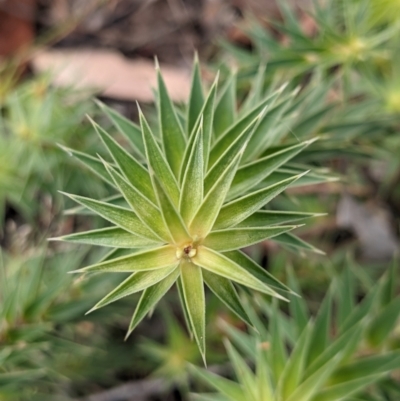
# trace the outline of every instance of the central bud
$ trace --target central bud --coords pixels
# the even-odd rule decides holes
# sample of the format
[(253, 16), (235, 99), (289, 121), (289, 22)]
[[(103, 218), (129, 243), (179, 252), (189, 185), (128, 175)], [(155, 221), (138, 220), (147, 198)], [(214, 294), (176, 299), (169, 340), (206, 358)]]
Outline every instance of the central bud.
[(194, 244), (187, 244), (182, 247), (183, 248), (178, 248), (176, 252), (176, 256), (179, 260), (180, 259), (183, 257), (188, 258), (190, 258), (194, 257), (197, 253), (197, 249), (192, 245)]

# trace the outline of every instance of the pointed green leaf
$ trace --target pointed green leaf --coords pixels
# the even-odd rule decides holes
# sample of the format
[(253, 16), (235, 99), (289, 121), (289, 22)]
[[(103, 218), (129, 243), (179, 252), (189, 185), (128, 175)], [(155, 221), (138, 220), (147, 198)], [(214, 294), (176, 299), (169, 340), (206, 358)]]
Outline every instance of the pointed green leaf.
[(340, 328), (340, 333), (344, 333), (351, 328), (356, 325), (362, 320), (366, 317), (373, 307), (379, 295), (380, 286), (375, 286), (372, 291), (369, 292), (359, 305), (353, 308), (351, 312)]
[[(295, 90), (276, 105), (268, 109), (256, 128), (247, 148), (244, 155), (245, 159), (243, 160), (249, 160), (254, 159), (262, 153), (264, 149), (268, 148), (275, 141), (274, 134), (275, 130), (271, 129), (272, 127), (276, 126), (279, 120), (288, 109), (291, 103), (298, 92), (298, 89)], [(284, 130), (287, 130), (286, 126)]]
[(204, 181), (204, 193), (207, 194), (214, 184), (217, 179), (221, 176), (231, 162), (237, 155), (240, 150), (246, 146), (252, 134), (254, 126), (255, 126), (258, 120), (259, 116), (257, 116), (244, 130), (230, 145), (221, 156), (214, 164), (207, 174)]
[(83, 165), (87, 168), (98, 177), (111, 186), (115, 188), (115, 184), (109, 177), (106, 171), (102, 162), (98, 158), (94, 157), (82, 152), (77, 151), (61, 145), (57, 145), (70, 156), (74, 157)]
[(170, 167), (158, 146), (154, 136), (142, 112), (139, 111), (143, 137), (143, 141), (145, 145), (146, 156), (151, 169), (160, 181), (176, 206), (179, 204), (179, 189), (178, 184)]
[(354, 327), (343, 334), (333, 342), (325, 349), (323, 353), (318, 356), (317, 357), (312, 364), (308, 366), (304, 374), (305, 379), (306, 378), (310, 377), (316, 373), (329, 363), (334, 358), (341, 353), (341, 359), (347, 353), (348, 349), (354, 349), (354, 347), (358, 347), (361, 340), (361, 336), (364, 328), (360, 325)]
[[(236, 328), (236, 327), (229, 324), (225, 320), (221, 319), (217, 325), (222, 328), (224, 334), (226, 334), (235, 345), (238, 348), (246, 355), (255, 360), (257, 351), (256, 347), (257, 345), (257, 341), (255, 337), (249, 335), (240, 329)], [(207, 270), (203, 269), (203, 273)]]
[(270, 327), (271, 335), (270, 345), (269, 352), (269, 361), (276, 384), (278, 383), (286, 364), (287, 360), (287, 353), (286, 349), (285, 338), (282, 331), (280, 319), (277, 319), (276, 317), (278, 313), (278, 302), (275, 300), (273, 300), (272, 305), (272, 312), (275, 317), (271, 319)]
[(175, 208), (171, 200), (164, 190), (164, 189), (158, 181), (156, 177), (153, 178), (154, 185), (158, 199), (159, 205), (162, 211), (162, 217), (165, 225), (168, 229), (171, 237), (176, 244), (183, 245), (190, 240), (190, 236), (182, 219)]
[(228, 191), (244, 150), (243, 148), (235, 157), (222, 175), (217, 180), (204, 199), (203, 202), (197, 212), (190, 225), (190, 232), (192, 235), (196, 235), (200, 238), (204, 238), (210, 231), (215, 222), (226, 195)]
[(192, 259), (194, 263), (216, 274), (243, 285), (275, 297), (285, 300), (285, 299), (277, 293), (248, 272), (235, 262), (224, 255), (206, 247), (202, 246), (198, 248), (196, 256)]
[(49, 240), (56, 240), (73, 242), (98, 246), (125, 248), (143, 247), (160, 245), (159, 243), (133, 234), (118, 227), (110, 227), (106, 228), (76, 233)]
[(324, 255), (325, 253), (317, 248), (316, 248), (310, 244), (304, 241), (295, 235), (291, 233), (285, 233), (274, 237), (274, 242), (276, 242), (284, 246), (295, 249), (296, 250), (303, 250), (313, 252), (315, 253)]
[(348, 397), (357, 393), (373, 384), (376, 381), (380, 380), (383, 376), (383, 374), (377, 374), (379, 375), (364, 377), (359, 379), (333, 386), (319, 392), (311, 401), (334, 401), (344, 399), (348, 399)]
[(203, 358), (204, 362), (205, 363), (205, 303), (204, 289), (202, 273), (202, 269), (196, 265), (183, 258), (180, 263), (180, 272), (182, 280), (182, 284), (184, 299), (191, 326), (195, 339)]
[(246, 393), (252, 396), (252, 398), (257, 399), (257, 389), (255, 377), (253, 373), (244, 360), (232, 345), (229, 341), (224, 341), (225, 347), (227, 351), (229, 359), (232, 364), (238, 381), (242, 386), (245, 389)]
[(248, 256), (244, 252), (237, 250), (222, 253), (232, 260), (243, 268), (259, 280), (269, 286), (273, 288), (274, 290), (279, 291), (286, 293), (292, 293), (291, 289), (290, 289), (273, 276), (266, 270), (260, 266)]
[(257, 106), (261, 102), (263, 94), (263, 89), (265, 78), (266, 68), (266, 64), (260, 64), (256, 76), (253, 80), (251, 88), (249, 93), (241, 107), (240, 110), (245, 112)]
[(266, 350), (263, 349), (263, 343), (257, 344), (256, 361), (256, 371), (257, 383), (258, 397), (255, 397), (259, 400), (273, 400), (273, 395), (274, 389), (271, 382), (270, 377), (270, 369), (268, 365)]
[(329, 381), (330, 385), (339, 385), (346, 382), (360, 379), (369, 376), (387, 372), (400, 368), (400, 351), (392, 351), (381, 354), (364, 357), (340, 367), (332, 376)]
[(169, 276), (178, 266), (177, 260), (174, 265), (161, 269), (146, 271), (141, 271), (135, 272), (95, 305), (88, 313), (98, 309), (113, 302), (154, 285)]
[(316, 401), (316, 397), (313, 397), (318, 391), (324, 385), (331, 374), (339, 363), (341, 359), (340, 353), (331, 359), (322, 367), (311, 376), (301, 383), (298, 387), (286, 401), (307, 401), (311, 400)]
[(292, 212), (288, 211), (268, 210), (259, 210), (251, 215), (247, 218), (239, 223), (234, 227), (261, 227), (275, 225), (281, 225), (296, 222), (310, 218), (322, 216), (325, 214), (321, 213), (312, 213)]
[[(290, 308), (290, 314), (293, 318), (296, 324), (297, 330), (298, 335), (303, 332), (309, 320), (309, 314), (306, 302), (305, 303), (304, 299), (298, 296), (291, 296), (290, 299), (289, 310)], [(286, 267), (288, 279), (288, 284), (291, 289), (301, 296), (300, 287), (295, 274), (291, 265), (289, 263)]]
[(188, 332), (190, 336), (190, 339), (193, 340), (193, 332), (190, 321), (189, 314), (187, 308), (187, 306), (184, 299), (184, 292), (182, 282), (182, 276), (179, 276), (179, 278), (176, 283), (177, 283), (177, 286), (179, 298), (181, 305), (184, 317), (186, 327)]
[(246, 394), (242, 389), (240, 385), (232, 381), (219, 376), (204, 369), (201, 369), (190, 364), (190, 371), (194, 376), (203, 381), (204, 381), (217, 390), (221, 393), (231, 401), (242, 401), (246, 400)]
[(149, 312), (149, 311), (153, 309), (158, 302), (165, 294), (171, 287), (179, 276), (180, 272), (178, 267), (171, 274), (159, 282), (145, 290), (142, 295), (136, 308), (129, 326), (128, 332), (126, 336), (126, 339), (137, 326)]
[[(313, 171), (309, 171), (307, 175), (301, 176), (293, 185), (293, 187), (299, 187), (307, 185), (310, 185), (327, 182), (333, 182), (338, 181), (338, 177), (330, 175), (325, 171), (321, 172)], [(287, 165), (278, 169), (270, 175), (254, 188), (262, 188), (266, 186), (272, 185), (279, 181), (281, 181), (292, 177), (300, 172), (301, 170), (293, 168), (293, 165)]]
[[(118, 194), (109, 196), (105, 198), (98, 200), (101, 202), (110, 204), (113, 206), (117, 206), (127, 208), (128, 206), (123, 196), (119, 193)], [(94, 211), (87, 208), (81, 205), (80, 205), (65, 210), (63, 214), (66, 215), (93, 215), (97, 214)], [(99, 163), (101, 163), (104, 169), (104, 172), (108, 174), (104, 167), (103, 163), (99, 160)], [(115, 185), (114, 181), (112, 185)]]
[(239, 168), (235, 177), (228, 195), (230, 199), (237, 197), (256, 186), (259, 183), (266, 178), (277, 169), (295, 156), (316, 140), (314, 139), (307, 141), (295, 145), (287, 146), (263, 158), (249, 163)]
[(80, 273), (93, 272), (132, 272), (146, 270), (160, 269), (168, 267), (177, 263), (176, 252), (176, 248), (172, 246), (168, 245), (159, 248), (148, 250), (130, 255), (95, 264), (75, 271)]
[(128, 248), (130, 249), (124, 248), (115, 248), (109, 252), (104, 255), (98, 262), (102, 262), (114, 259), (120, 257), (134, 254), (135, 253), (140, 252), (144, 250), (143, 248)]
[(369, 324), (367, 331), (367, 338), (369, 342), (372, 346), (377, 347), (383, 345), (396, 325), (398, 318), (400, 314), (400, 298), (398, 297), (391, 302), (376, 315)]
[(74, 195), (63, 193), (75, 201), (88, 208), (107, 220), (128, 231), (134, 234), (157, 242), (159, 239), (148, 227), (143, 224), (133, 211), (112, 205), (107, 203), (76, 195)]
[(182, 183), (179, 208), (183, 220), (186, 224), (190, 223), (203, 200), (203, 175), (204, 171), (203, 148), (203, 125), (201, 123), (198, 129), (188, 161)]
[(120, 133), (126, 137), (130, 142), (134, 148), (140, 155), (144, 156), (145, 154), (144, 146), (141, 132), (140, 127), (135, 124), (126, 118), (116, 111), (110, 108), (100, 101), (96, 101), (99, 106), (113, 123)]
[(294, 348), (286, 364), (278, 383), (278, 389), (281, 399), (287, 400), (298, 386), (301, 380), (310, 343), (310, 334), (312, 327), (311, 323), (305, 327)]
[(162, 218), (160, 211), (156, 206), (145, 197), (134, 187), (126, 181), (113, 169), (109, 166), (106, 165), (107, 170), (110, 175), (133, 210), (143, 223), (148, 226), (150, 230), (154, 232), (162, 241), (167, 242), (170, 240), (170, 236)]
[(238, 224), (251, 215), (282, 192), (305, 173), (290, 178), (263, 189), (256, 191), (230, 202), (223, 206), (214, 225), (213, 229), (221, 229), (231, 227)]
[(181, 168), (180, 180), (182, 181), (185, 170), (191, 153), (197, 130), (200, 126), (201, 121), (203, 125), (203, 157), (204, 173), (206, 173), (207, 169), (211, 143), (211, 139), (213, 130), (214, 108), (218, 82), (219, 74), (217, 76), (210, 90), (206, 100), (197, 120), (193, 130), (192, 130), (188, 145), (187, 145), (185, 153), (183, 162)]
[(329, 290), (327, 295), (326, 295), (315, 320), (313, 331), (311, 335), (311, 341), (312, 347), (310, 347), (307, 360), (307, 366), (310, 366), (325, 350), (330, 342), (330, 336), (332, 309), (332, 292)]
[[(268, 97), (260, 104), (241, 118), (220, 137), (215, 143), (211, 150), (210, 156), (209, 158), (208, 169), (210, 169), (226, 150), (231, 144), (249, 125), (255, 118), (275, 100), (277, 94), (273, 94)], [(215, 115), (220, 116), (216, 112)]]
[(269, 227), (232, 228), (216, 231), (212, 231), (204, 240), (203, 244), (208, 247), (218, 251), (225, 252), (246, 247), (276, 236), (293, 229), (297, 226), (273, 226)]
[(220, 137), (234, 122), (236, 117), (236, 74), (232, 74), (230, 78), (227, 81), (221, 92), (222, 92), (220, 97), (215, 108), (215, 114), (219, 117), (214, 120), (214, 131), (216, 138)]
[(210, 271), (204, 270), (203, 273), (203, 277), (205, 282), (212, 292), (232, 311), (242, 320), (252, 327), (252, 324), (246, 312), (243, 307), (240, 299), (238, 295), (236, 290), (230, 281), (223, 277), (219, 275), (215, 274)]
[(390, 302), (394, 300), (396, 295), (397, 281), (398, 257), (395, 256), (392, 261), (390, 267), (386, 273), (385, 272), (385, 277), (382, 284), (381, 299), (381, 307), (387, 306)]
[(200, 69), (197, 54), (195, 55), (194, 66), (192, 72), (192, 77), (190, 94), (188, 107), (187, 122), (187, 134), (189, 138), (191, 134), (202, 109), (204, 104), (204, 97), (201, 78)]
[(337, 283), (338, 287), (338, 293), (337, 318), (337, 326), (340, 328), (349, 316), (354, 309), (355, 303), (355, 284), (354, 275), (347, 265)]
[(138, 161), (127, 152), (104, 130), (92, 120), (91, 121), (96, 131), (115, 162), (118, 166), (125, 177), (142, 195), (154, 203), (155, 202), (155, 198), (149, 173)]
[(183, 131), (174, 108), (174, 106), (169, 96), (159, 68), (157, 68), (158, 90), (158, 102), (159, 118), (163, 147), (166, 158), (176, 178), (179, 178), (179, 173), (185, 150), (186, 144), (186, 139)]

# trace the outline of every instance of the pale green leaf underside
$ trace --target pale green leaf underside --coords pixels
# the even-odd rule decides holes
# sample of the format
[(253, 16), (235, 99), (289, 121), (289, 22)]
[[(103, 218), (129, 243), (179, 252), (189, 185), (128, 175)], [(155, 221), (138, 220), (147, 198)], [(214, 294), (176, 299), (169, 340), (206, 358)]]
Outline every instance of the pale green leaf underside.
[(163, 149), (164, 149), (166, 158), (176, 178), (179, 178), (179, 173), (185, 150), (186, 144), (186, 139), (171, 100), (169, 97), (164, 81), (159, 70), (157, 71), (158, 85), (158, 105), (160, 121), (160, 125), (162, 136)]
[(67, 235), (59, 238), (55, 238), (54, 240), (59, 240), (79, 243), (100, 246), (120, 248), (129, 248), (153, 246), (161, 245), (160, 243), (138, 236), (118, 227), (111, 227)]
[(156, 243), (160, 239), (145, 225), (142, 222), (133, 211), (109, 204), (109, 203), (98, 201), (80, 196), (63, 193), (67, 196), (101, 216), (107, 220), (128, 231), (141, 237), (156, 241)]
[(76, 271), (77, 272), (132, 272), (165, 268), (177, 263), (176, 254), (176, 248), (172, 246), (169, 245), (157, 248), (114, 259), (104, 262), (95, 264)]
[(143, 139), (145, 146), (146, 157), (149, 164), (149, 169), (151, 169), (160, 181), (176, 206), (178, 206), (179, 202), (180, 193), (177, 181), (163, 153), (159, 147), (155, 138), (143, 114), (140, 111), (140, 117)]
[(203, 124), (201, 123), (196, 134), (183, 178), (180, 199), (179, 209), (183, 220), (186, 224), (190, 223), (203, 200), (204, 161), (203, 146)]
[(205, 300), (202, 270), (200, 267), (184, 259), (180, 263), (180, 273), (185, 305), (188, 315), (191, 327), (198, 346), (205, 362)]

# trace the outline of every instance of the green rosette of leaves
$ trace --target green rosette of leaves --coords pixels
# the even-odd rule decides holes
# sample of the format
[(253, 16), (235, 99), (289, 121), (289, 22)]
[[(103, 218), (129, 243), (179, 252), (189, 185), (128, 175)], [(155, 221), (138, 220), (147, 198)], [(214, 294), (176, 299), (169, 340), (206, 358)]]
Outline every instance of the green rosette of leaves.
[(308, 213), (274, 211), (261, 209), (270, 201), (304, 176), (305, 172), (286, 175), (278, 170), (313, 141), (270, 147), (276, 134), (273, 124), (289, 106), (298, 92), (288, 94), (279, 89), (259, 99), (259, 93), (250, 94), (242, 109), (238, 111), (234, 80), (229, 80), (217, 91), (217, 78), (205, 97), (197, 61), (193, 69), (192, 86), (188, 105), (182, 109), (172, 104), (158, 66), (158, 129), (153, 130), (139, 109), (140, 127), (102, 104), (100, 105), (116, 127), (127, 138), (132, 149), (128, 151), (99, 126), (92, 123), (111, 157), (109, 160), (66, 149), (115, 189), (116, 195), (104, 201), (73, 195), (67, 195), (85, 208), (109, 221), (112, 225), (107, 228), (68, 235), (58, 239), (114, 248), (110, 256), (99, 263), (80, 269), (78, 273), (119, 272), (132, 273), (129, 277), (94, 306), (95, 310), (128, 295), (143, 291), (130, 323), (128, 335), (151, 310), (171, 287), (176, 283), (188, 325), (204, 358), (205, 356), (205, 302), (204, 283), (223, 302), (244, 321), (250, 323), (233, 284), (239, 285), (283, 300), (290, 290), (247, 256), (240, 249), (274, 237), (289, 246), (313, 248), (288, 232), (297, 227), (292, 223), (315, 215)]

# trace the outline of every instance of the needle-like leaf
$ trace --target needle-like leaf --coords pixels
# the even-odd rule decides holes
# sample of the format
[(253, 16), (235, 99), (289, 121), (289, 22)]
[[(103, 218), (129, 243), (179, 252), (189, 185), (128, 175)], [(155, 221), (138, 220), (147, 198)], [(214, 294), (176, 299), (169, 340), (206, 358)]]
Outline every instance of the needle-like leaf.
[(167, 242), (171, 238), (162, 218), (160, 211), (156, 206), (145, 197), (133, 186), (126, 181), (113, 169), (109, 166), (106, 165), (107, 170), (131, 207), (144, 224), (159, 237), (161, 241)]
[(154, 203), (155, 202), (155, 198), (150, 177), (148, 172), (141, 163), (140, 163), (124, 149), (104, 130), (100, 126), (90, 119), (94, 127), (114, 161), (128, 181), (145, 197)]
[(143, 319), (155, 306), (158, 302), (165, 294), (171, 287), (179, 276), (179, 268), (175, 268), (171, 274), (154, 285), (146, 289), (143, 293), (136, 308), (130, 323), (126, 338), (130, 335), (135, 328)]
[(145, 238), (159, 242), (159, 238), (143, 224), (133, 211), (103, 202), (80, 196), (63, 193), (65, 195), (96, 213), (112, 223), (132, 233)]
[(168, 93), (158, 66), (157, 69), (158, 91), (158, 105), (163, 147), (164, 149), (166, 158), (176, 178), (178, 178), (181, 165), (185, 151), (186, 143), (186, 139), (173, 105)]
[(249, 325), (252, 326), (252, 324), (246, 312), (243, 307), (240, 299), (238, 295), (236, 290), (232, 284), (231, 281), (219, 275), (212, 273), (211, 271), (203, 270), (203, 277), (205, 282), (212, 292), (229, 308), (241, 319)]
[(251, 189), (285, 163), (287, 162), (303, 150), (316, 140), (314, 139), (295, 145), (288, 146), (258, 160), (249, 163), (239, 168), (235, 177), (232, 183), (232, 186), (229, 192), (229, 198), (234, 198)]
[(207, 194), (214, 184), (217, 179), (221, 176), (228, 166), (238, 153), (241, 149), (245, 148), (252, 134), (254, 126), (255, 126), (258, 120), (259, 116), (257, 116), (231, 144), (221, 156), (214, 164), (212, 168), (208, 172), (204, 181), (204, 193)]
[(83, 268), (74, 272), (131, 272), (167, 268), (177, 263), (176, 252), (176, 248), (172, 246), (168, 245), (165, 246), (145, 251), (99, 263)]
[(154, 185), (158, 199), (158, 202), (162, 212), (162, 217), (165, 225), (168, 229), (171, 237), (176, 244), (183, 245), (191, 239), (189, 234), (180, 214), (178, 213), (171, 200), (167, 194), (164, 189), (155, 177), (153, 179)]
[(193, 259), (194, 263), (216, 274), (256, 290), (276, 297), (284, 300), (286, 299), (272, 289), (252, 275), (235, 262), (224, 255), (211, 249), (202, 246), (201, 249)]
[(161, 269), (146, 271), (139, 271), (134, 273), (124, 281), (95, 305), (88, 313), (89, 313), (102, 307), (134, 293), (141, 291), (156, 284), (171, 274), (177, 267), (177, 262), (173, 266)]
[(112, 122), (119, 131), (122, 134), (129, 140), (135, 150), (142, 156), (146, 155), (145, 154), (144, 146), (141, 132), (140, 127), (120, 114), (103, 103), (97, 100), (96, 102), (103, 111)]
[(232, 161), (210, 190), (204, 199), (195, 216), (190, 224), (190, 230), (191, 234), (203, 238), (209, 233), (214, 224), (229, 188), (239, 163), (241, 157), (243, 153), (243, 148)]
[(202, 355), (204, 362), (206, 365), (205, 354), (205, 301), (203, 280), (202, 273), (202, 269), (198, 266), (183, 258), (180, 263), (180, 271), (182, 279), (182, 285), (185, 305), (196, 342)]
[(222, 92), (215, 109), (215, 113), (220, 117), (214, 120), (214, 131), (217, 138), (225, 132), (227, 128), (231, 126), (235, 120), (236, 112), (236, 74), (232, 74), (226, 82), (224, 86), (221, 91)]
[(111, 227), (67, 235), (57, 238), (53, 238), (49, 240), (56, 240), (73, 242), (101, 246), (123, 248), (129, 248), (153, 246), (161, 245), (160, 243), (138, 236), (118, 227)]
[(246, 247), (273, 237), (294, 229), (297, 226), (273, 226), (269, 227), (231, 228), (217, 231), (213, 231), (208, 235), (203, 244), (206, 246), (221, 252), (225, 252)]
[(198, 129), (188, 161), (182, 183), (179, 208), (182, 218), (186, 224), (190, 223), (203, 200), (203, 196), (204, 180), (203, 176), (204, 170), (203, 147), (203, 124), (201, 123)]
[(226, 252), (223, 254), (246, 270), (252, 275), (262, 282), (271, 287), (275, 290), (283, 292), (285, 294), (289, 293), (293, 293), (289, 288), (272, 275), (266, 270), (260, 266), (248, 256), (244, 252), (237, 250)]
[(220, 229), (235, 226), (255, 212), (282, 192), (294, 182), (306, 173), (303, 173), (280, 182), (268, 187), (246, 195), (223, 206), (215, 222), (213, 229)]
[(199, 64), (197, 55), (196, 53), (194, 61), (194, 66), (192, 72), (192, 77), (190, 95), (188, 104), (187, 119), (187, 133), (189, 136), (194, 128), (204, 104), (204, 96), (203, 91)]
[(178, 184), (171, 169), (158, 145), (152, 132), (143, 114), (139, 110), (143, 139), (147, 160), (151, 169), (158, 178), (176, 206), (178, 206), (180, 194)]

